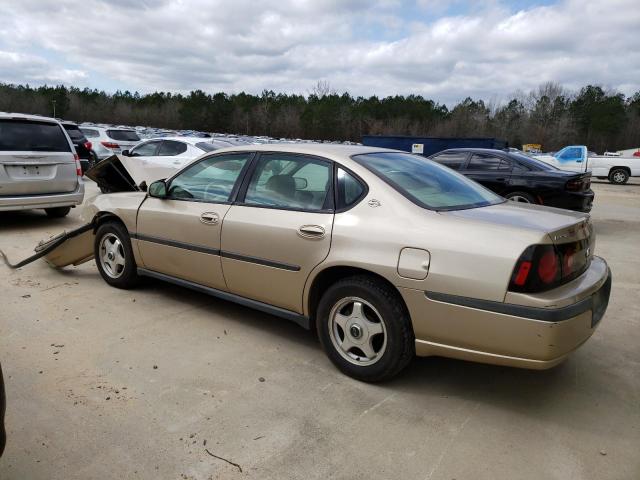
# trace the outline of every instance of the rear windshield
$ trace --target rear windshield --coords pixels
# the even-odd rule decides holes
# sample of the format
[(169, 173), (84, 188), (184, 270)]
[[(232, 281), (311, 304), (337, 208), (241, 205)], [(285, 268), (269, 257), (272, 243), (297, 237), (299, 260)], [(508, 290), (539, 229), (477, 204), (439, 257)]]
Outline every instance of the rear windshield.
[(195, 146), (206, 152), (208, 152), (216, 150), (220, 148), (220, 147), (208, 142), (199, 142), (195, 144)]
[(486, 206), (501, 203), (505, 200), (477, 183), (454, 171), (435, 162), (416, 155), (398, 152), (382, 152), (356, 155), (352, 158), (374, 173), (411, 201), (422, 207), (434, 210), (456, 210)]
[(86, 137), (91, 138), (95, 138), (100, 136), (99, 131), (94, 129), (81, 128), (80, 130), (84, 133)]
[(106, 133), (111, 139), (123, 141), (132, 141), (136, 142), (141, 140), (137, 133), (132, 130), (107, 130)]
[(55, 152), (71, 152), (71, 147), (61, 127), (57, 124), (46, 122), (14, 120), (0, 120), (0, 151), (32, 151)]
[(539, 170), (550, 171), (554, 171), (559, 170), (558, 168), (533, 157), (517, 152), (510, 152), (510, 156), (514, 157), (523, 163), (528, 166)]
[(83, 141), (85, 140), (85, 136), (76, 125), (63, 125), (63, 126), (67, 132), (70, 137), (72, 141), (77, 142)]

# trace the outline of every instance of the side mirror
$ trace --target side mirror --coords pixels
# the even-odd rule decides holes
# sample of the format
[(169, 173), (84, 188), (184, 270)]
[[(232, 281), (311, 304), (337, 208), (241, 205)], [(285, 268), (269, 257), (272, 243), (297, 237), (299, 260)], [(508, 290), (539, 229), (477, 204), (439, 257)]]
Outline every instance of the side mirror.
[(130, 156), (130, 151), (127, 149), (126, 149), (121, 152), (121, 155), (126, 156)]
[(303, 190), (307, 188), (308, 184), (307, 180), (305, 178), (299, 177), (294, 177), (295, 185), (296, 190)]
[(163, 199), (167, 197), (167, 186), (164, 180), (157, 181), (153, 181), (148, 188), (148, 193), (150, 197), (158, 198)]

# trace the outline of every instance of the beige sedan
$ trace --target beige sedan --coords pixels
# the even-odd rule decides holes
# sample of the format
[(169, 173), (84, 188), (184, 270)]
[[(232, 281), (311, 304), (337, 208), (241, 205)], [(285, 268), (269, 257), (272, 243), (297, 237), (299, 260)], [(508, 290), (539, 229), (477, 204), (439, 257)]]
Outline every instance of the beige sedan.
[(365, 381), (379, 381), (395, 376), (417, 355), (434, 355), (542, 370), (558, 364), (591, 336), (607, 308), (612, 281), (606, 261), (594, 255), (594, 234), (588, 215), (507, 201), (458, 173), (418, 156), (391, 150), (354, 146), (282, 144), (225, 149), (205, 155), (169, 179), (152, 183), (146, 192), (125, 181), (126, 173), (93, 175), (111, 193), (97, 196), (88, 206), (87, 225), (47, 252), (47, 259), (58, 267), (95, 258), (104, 281), (118, 288), (133, 288), (143, 276), (161, 279), (289, 319), (305, 327), (317, 329), (322, 346), (333, 363), (346, 374)]

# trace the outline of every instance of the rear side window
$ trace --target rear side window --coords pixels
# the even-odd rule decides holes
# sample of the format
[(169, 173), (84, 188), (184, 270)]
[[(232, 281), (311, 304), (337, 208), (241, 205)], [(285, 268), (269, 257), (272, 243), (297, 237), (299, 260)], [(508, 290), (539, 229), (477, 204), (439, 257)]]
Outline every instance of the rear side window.
[(80, 130), (82, 131), (87, 138), (96, 138), (100, 136), (99, 132), (97, 130), (93, 129), (81, 128)]
[(337, 209), (345, 209), (350, 207), (357, 203), (362, 198), (366, 192), (366, 187), (356, 178), (341, 168), (339, 168), (337, 172)]
[(109, 137), (114, 140), (127, 141), (134, 141), (136, 142), (141, 140), (135, 131), (131, 130), (107, 130), (106, 132)]
[(160, 146), (159, 155), (162, 156), (176, 156), (181, 154), (187, 151), (187, 145), (181, 142), (164, 140)]
[(443, 153), (433, 157), (432, 159), (437, 162), (454, 170), (459, 170), (464, 164), (466, 160), (467, 156), (467, 152), (451, 152), (449, 153)]
[(0, 151), (31, 151), (54, 152), (72, 152), (71, 147), (61, 127), (57, 124), (45, 122), (13, 120), (0, 120)]
[(467, 167), (467, 170), (480, 171), (506, 171), (511, 170), (511, 165), (509, 161), (496, 156), (481, 154), (473, 154)]

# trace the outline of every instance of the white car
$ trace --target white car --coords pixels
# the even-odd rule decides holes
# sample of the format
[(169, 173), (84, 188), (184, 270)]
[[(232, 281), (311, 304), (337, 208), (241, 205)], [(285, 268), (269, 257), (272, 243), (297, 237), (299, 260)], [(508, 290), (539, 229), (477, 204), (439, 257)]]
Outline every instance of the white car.
[(121, 155), (132, 159), (127, 163), (137, 174), (138, 183), (143, 180), (149, 184), (154, 181), (171, 177), (174, 173), (204, 154), (230, 145), (225, 142), (220, 142), (213, 140), (194, 137), (164, 137), (145, 140), (129, 150), (124, 150)]
[(110, 156), (131, 148), (140, 142), (140, 136), (132, 129), (117, 127), (105, 127), (82, 124), (80, 129), (92, 144), (92, 149), (97, 156), (98, 160), (102, 160)]

